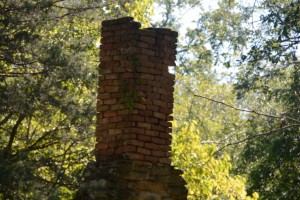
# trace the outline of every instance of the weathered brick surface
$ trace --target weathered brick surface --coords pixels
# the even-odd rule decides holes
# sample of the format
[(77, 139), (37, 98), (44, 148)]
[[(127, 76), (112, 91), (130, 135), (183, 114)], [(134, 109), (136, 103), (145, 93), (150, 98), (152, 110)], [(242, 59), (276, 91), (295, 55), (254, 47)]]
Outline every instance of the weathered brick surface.
[[(177, 33), (170, 30), (162, 28), (158, 29), (154, 28), (140, 29), (140, 24), (136, 22), (131, 17), (121, 18), (122, 19), (103, 21), (102, 26), (100, 58), (101, 63), (99, 67), (100, 78), (99, 79), (99, 90), (97, 105), (97, 126), (101, 127), (107, 124), (113, 124), (117, 129), (109, 127), (97, 129), (96, 137), (99, 144), (104, 144), (109, 142), (105, 134), (112, 135), (118, 135), (127, 134), (129, 128), (138, 128), (138, 131), (134, 131), (129, 134), (139, 134), (139, 142), (134, 142), (128, 139), (128, 135), (120, 138), (117, 145), (107, 145), (116, 157), (120, 157), (119, 153), (124, 154), (127, 148), (131, 153), (133, 149), (125, 146), (133, 146), (140, 147), (142, 142), (146, 142), (147, 146), (142, 147), (152, 149), (150, 144), (164, 146), (170, 145), (169, 138), (170, 129), (171, 125), (168, 121), (172, 113), (173, 103), (173, 88), (175, 77), (168, 72), (168, 65), (174, 65), (176, 52)], [(103, 155), (101, 159), (109, 160), (114, 159), (114, 155), (103, 159)], [(105, 149), (96, 147), (96, 152), (104, 151)], [(169, 154), (165, 153), (165, 158), (169, 157)], [(150, 159), (155, 161), (160, 159)]]
[(96, 143), (95, 147), (96, 163), (88, 174), (86, 181), (78, 192), (77, 199), (90, 199), (129, 200), (144, 200), (148, 199), (159, 200), (185, 200), (187, 194), (184, 181), (176, 170), (170, 165), (171, 126), (173, 103), (173, 96), (175, 76), (168, 72), (168, 67), (175, 65), (177, 33), (168, 29), (160, 28), (154, 28), (140, 29), (140, 23), (134, 22), (132, 17), (119, 18), (121, 19), (103, 21), (101, 31), (100, 59), (99, 72), (99, 83), (97, 105)]

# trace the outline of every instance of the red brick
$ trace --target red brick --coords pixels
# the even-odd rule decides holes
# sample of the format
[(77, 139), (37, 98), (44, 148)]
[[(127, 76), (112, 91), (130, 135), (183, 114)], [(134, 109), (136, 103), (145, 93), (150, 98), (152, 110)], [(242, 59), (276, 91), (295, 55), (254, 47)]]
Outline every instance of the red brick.
[[(152, 117), (153, 113), (153, 112), (148, 109), (145, 110), (140, 110), (138, 111), (139, 115), (147, 117)], [(148, 108), (148, 104), (147, 107)]]
[(148, 61), (148, 57), (150, 56), (143, 54), (137, 54), (135, 55), (136, 59), (137, 59), (141, 62), (147, 62)]
[(152, 136), (158, 136), (159, 134), (159, 132), (152, 130), (145, 130), (145, 135)]
[(159, 150), (161, 150), (167, 152), (167, 151), (171, 151), (171, 147), (168, 145), (160, 145), (158, 149)]
[(166, 127), (166, 132), (168, 133), (172, 133), (172, 128), (170, 127)]
[(148, 142), (152, 141), (152, 137), (145, 135), (139, 135), (141, 134), (137, 135), (137, 139), (141, 141)]
[[(161, 87), (162, 86), (161, 82), (153, 80), (154, 81), (148, 81), (148, 85), (157, 87)], [(156, 71), (158, 70), (154, 69), (152, 69)]]
[[(141, 65), (140, 64), (140, 69), (143, 69), (141, 68), (146, 69), (154, 69), (155, 63), (150, 62), (147, 60), (141, 60), (139, 61)], [(160, 70), (155, 69), (155, 70), (160, 71)]]
[(156, 35), (156, 31), (150, 28), (151, 29), (143, 29), (142, 35), (143, 34), (144, 36), (148, 36), (155, 37)]
[(138, 41), (136, 44), (137, 47), (148, 48), (148, 44), (145, 42)]
[(158, 136), (161, 138), (164, 138), (170, 140), (172, 137), (172, 135), (168, 133), (162, 132), (161, 133), (160, 132)]
[(143, 122), (145, 121), (145, 118), (139, 115), (132, 115), (134, 116), (130, 116), (130, 119), (134, 121)]
[(167, 104), (165, 102), (158, 100), (153, 100), (153, 104), (157, 106), (164, 107), (166, 107)]
[(164, 40), (169, 41), (172, 43), (176, 43), (177, 42), (177, 38), (173, 36), (169, 35), (165, 35), (164, 38)]
[(100, 53), (100, 57), (103, 57), (107, 55), (106, 52), (106, 50), (101, 50)]
[(143, 147), (144, 146), (144, 142), (138, 140), (132, 139), (128, 139), (130, 140), (124, 140), (123, 143), (125, 145), (129, 145)]
[(114, 98), (123, 98), (124, 96), (125, 95), (121, 92), (117, 92), (115, 93), (111, 93), (111, 97)]
[(112, 50), (107, 50), (105, 51), (106, 55), (111, 56), (117, 55), (118, 53), (118, 51), (114, 49)]
[(149, 56), (148, 58), (149, 62), (151, 62), (158, 63), (158, 64), (162, 63), (163, 59), (161, 57), (153, 56)]
[(122, 79), (126, 79), (133, 78), (137, 75), (133, 73), (122, 73), (121, 76)]
[(100, 95), (100, 94), (105, 92), (104, 89), (104, 87), (99, 87), (98, 90), (98, 95)]
[(109, 99), (111, 97), (110, 93), (103, 93), (99, 95), (99, 98), (102, 99)]
[(140, 77), (141, 79), (154, 80), (154, 76), (150, 74), (142, 73), (141, 72)]
[(144, 160), (144, 154), (140, 153), (126, 153), (126, 157), (131, 160)]
[(151, 129), (151, 124), (149, 123), (137, 122), (137, 127), (148, 129)]
[(123, 35), (121, 39), (123, 43), (124, 42), (132, 40), (137, 40), (138, 38), (138, 34), (134, 33), (135, 34), (129, 34)]
[(97, 107), (102, 106), (104, 103), (104, 101), (100, 99), (97, 99)]
[(166, 152), (166, 156), (168, 157), (172, 157), (172, 153), (170, 152)]
[(150, 110), (155, 111), (159, 111), (160, 107), (155, 105), (147, 105), (147, 109)]
[(139, 103), (135, 103), (134, 106), (134, 108), (143, 110), (147, 108), (146, 107), (144, 104)]
[(104, 118), (102, 121), (102, 123), (108, 123), (119, 122), (123, 120), (122, 117), (118, 116), (116, 116), (112, 117)]
[(159, 119), (165, 120), (166, 118), (166, 114), (165, 114), (158, 112), (153, 112), (153, 116)]
[(160, 107), (159, 112), (163, 113), (167, 115), (168, 115), (172, 113), (172, 109), (164, 107)]
[(148, 98), (155, 99), (159, 99), (160, 98), (160, 94), (156, 93), (155, 94), (152, 90), (154, 89), (151, 89), (151, 91), (147, 92)]
[(156, 75), (155, 78), (156, 81), (160, 82), (164, 82), (166, 79), (160, 75)]
[[(166, 90), (168, 89), (163, 88), (155, 87), (153, 88), (153, 92), (161, 94), (166, 94), (170, 92)], [(162, 85), (165, 85), (163, 82)]]
[(159, 163), (167, 164), (171, 164), (171, 159), (169, 158), (159, 158)]
[(176, 55), (172, 54), (171, 55), (170, 54), (168, 58), (171, 60), (174, 61), (176, 60)]
[(114, 41), (114, 37), (103, 37), (102, 36), (101, 41), (102, 44), (113, 43)]
[(105, 80), (104, 79), (104, 77), (101, 73), (100, 75), (99, 73), (98, 82), (100, 85), (101, 81)]
[(105, 105), (112, 105), (117, 103), (117, 100), (115, 99), (106, 99), (104, 100), (103, 100)]
[(137, 123), (133, 122), (124, 121), (122, 122), (117, 123), (117, 128), (134, 127), (136, 126), (136, 124)]
[(113, 61), (113, 56), (104, 56), (100, 58), (101, 63), (102, 62)]
[(167, 108), (173, 110), (173, 103), (167, 103)]
[(140, 36), (140, 41), (144, 42), (148, 44), (155, 44), (155, 38), (146, 36)]
[(121, 139), (125, 139), (123, 140), (128, 139), (136, 139), (137, 135), (132, 133), (126, 133), (122, 135)]
[(152, 130), (155, 130), (163, 132), (166, 131), (166, 127), (165, 127), (158, 125), (152, 125)]
[(161, 100), (166, 102), (170, 102), (173, 103), (173, 98), (172, 93), (169, 95), (164, 95), (168, 93), (162, 93), (160, 97)]
[(104, 63), (106, 67), (104, 67), (108, 69), (111, 71), (107, 74), (110, 74), (112, 72), (112, 68), (116, 67), (120, 67), (121, 65), (120, 66), (120, 61), (118, 61), (112, 60), (114, 61), (109, 61)]
[(165, 157), (166, 156), (166, 152), (162, 151), (160, 151), (152, 150), (151, 153), (153, 156), (158, 157)]
[(108, 80), (104, 79), (101, 81), (99, 81), (99, 85), (98, 89), (100, 91), (99, 89), (104, 88), (106, 86), (110, 85), (110, 81), (111, 80), (107, 79)]
[(172, 123), (167, 121), (161, 121), (160, 120), (159, 125), (166, 127), (172, 127)]
[[(137, 47), (124, 47), (126, 48), (122, 48), (119, 50), (120, 54), (128, 54), (126, 55), (130, 54), (131, 54), (131, 55), (141, 51), (141, 49)], [(132, 66), (132, 61), (131, 64)]]
[(119, 75), (117, 74), (107, 74), (103, 77), (105, 77), (105, 79), (119, 79)]
[(157, 157), (145, 155), (145, 160), (148, 161), (156, 163), (160, 160), (157, 158)]
[(153, 124), (157, 124), (158, 123), (158, 119), (156, 118), (150, 117), (146, 117), (145, 120), (145, 122)]
[(114, 153), (114, 149), (110, 148), (108, 149), (103, 150), (99, 149), (96, 149), (96, 154), (99, 155), (103, 156), (106, 155), (112, 155)]
[(109, 43), (110, 44), (100, 45), (100, 49), (103, 50), (110, 49), (114, 49), (114, 45)]
[[(135, 88), (140, 91), (140, 92), (139, 96), (142, 97), (145, 97), (143, 98), (147, 97), (147, 95), (152, 89), (152, 87), (146, 84), (138, 86)], [(149, 104), (149, 101), (147, 99), (143, 99), (141, 98), (141, 102), (147, 104)]]
[(156, 137), (152, 138), (153, 143), (158, 144), (163, 144), (161, 145), (167, 144), (167, 141), (165, 139), (161, 138), (154, 138)]
[(113, 111), (107, 111), (103, 113), (103, 116), (106, 117), (112, 117), (117, 116), (117, 112)]
[(117, 135), (122, 134), (122, 130), (120, 129), (110, 129), (109, 131), (109, 135)]
[(119, 142), (117, 141), (110, 141), (109, 144), (109, 148), (114, 148), (118, 146), (119, 144)]
[(161, 51), (156, 51), (155, 54), (155, 56), (160, 57), (165, 57), (165, 53)]
[(167, 116), (167, 121), (173, 121), (173, 116), (169, 116), (171, 115)]
[(126, 43), (115, 43), (114, 45), (113, 43), (113, 48), (116, 49), (118, 49), (123, 48), (127, 46)]
[(128, 67), (132, 68), (132, 60), (121, 60), (123, 61), (119, 61), (121, 62), (121, 66), (124, 67)]
[(107, 149), (108, 147), (108, 143), (98, 142), (96, 145), (96, 149), (100, 149), (99, 150), (103, 149)]
[(105, 37), (114, 36), (114, 33), (116, 32), (112, 31), (104, 31), (101, 33), (101, 37)]
[(115, 35), (118, 36), (126, 35), (134, 33), (136, 33), (136, 30), (132, 30), (124, 29), (126, 30), (121, 30), (116, 32)]
[(111, 70), (115, 73), (117, 73), (126, 72), (126, 68), (124, 67), (115, 67)]
[(119, 114), (119, 112), (120, 110), (125, 108), (125, 105), (119, 104), (120, 103), (113, 105), (110, 106), (110, 110), (117, 111), (118, 111), (118, 116)]
[(155, 56), (155, 51), (149, 49), (143, 48), (141, 49), (141, 53), (152, 56)]
[(108, 135), (108, 137), (106, 139), (107, 142), (115, 142), (119, 140), (120, 136), (118, 135)]
[(151, 150), (145, 148), (139, 147), (137, 148), (137, 152), (145, 155), (151, 155)]
[(163, 59), (163, 63), (169, 66), (175, 66), (176, 65), (175, 60), (176, 59), (173, 60), (172, 58), (172, 60), (168, 58), (164, 58), (166, 59)]
[(136, 148), (138, 147), (134, 146), (120, 146), (122, 147), (118, 147), (115, 152), (117, 153), (130, 152), (136, 152)]
[(116, 124), (114, 123), (108, 123), (110, 124), (105, 124), (97, 125), (96, 127), (100, 130), (107, 130), (112, 128), (116, 128)]
[(162, 72), (162, 75), (165, 80), (166, 78), (170, 80), (175, 80), (175, 75), (168, 72)]
[(145, 148), (153, 150), (159, 150), (160, 149), (160, 145), (152, 143), (145, 143), (144, 147), (145, 145)]
[(131, 111), (128, 109), (123, 109), (118, 111), (118, 115), (126, 115), (130, 114)]
[(140, 128), (130, 127), (131, 128), (126, 128), (124, 129), (125, 133), (131, 133), (140, 134), (144, 134), (145, 131), (144, 128)]
[(115, 55), (114, 57), (113, 55), (113, 60), (116, 61), (126, 60), (127, 56), (125, 55)]

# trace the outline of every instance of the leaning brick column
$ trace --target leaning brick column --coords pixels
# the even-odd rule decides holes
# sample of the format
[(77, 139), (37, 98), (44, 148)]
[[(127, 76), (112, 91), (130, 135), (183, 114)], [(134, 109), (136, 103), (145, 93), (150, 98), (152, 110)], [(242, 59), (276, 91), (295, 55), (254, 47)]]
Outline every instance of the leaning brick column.
[(140, 29), (140, 23), (136, 22), (130, 17), (102, 22), (100, 61), (99, 74), (99, 87), (97, 103), (97, 125), (95, 154), (96, 152), (96, 163), (93, 175), (89, 177), (94, 186), (86, 186), (98, 188), (85, 195), (93, 195), (100, 199), (112, 199), (123, 200), (132, 199), (145, 200), (149, 199), (158, 200), (168, 199), (185, 200), (187, 194), (184, 181), (180, 175), (180, 171), (175, 169), (170, 165), (171, 123), (172, 118), (174, 82), (175, 76), (168, 72), (168, 67), (175, 65), (177, 33), (167, 29), (156, 28)]

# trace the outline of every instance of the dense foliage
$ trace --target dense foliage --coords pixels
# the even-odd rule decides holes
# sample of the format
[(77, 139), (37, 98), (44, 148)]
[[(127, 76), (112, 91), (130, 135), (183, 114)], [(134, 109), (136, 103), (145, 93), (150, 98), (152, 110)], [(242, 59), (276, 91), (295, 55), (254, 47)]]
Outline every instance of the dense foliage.
[[(215, 144), (218, 150), (214, 157), (228, 153), (233, 159), (233, 169), (231, 173), (242, 176), (247, 179), (246, 183), (248, 195), (257, 191), (261, 199), (299, 199), (299, 174), (300, 170), (299, 149), (299, 101), (300, 97), (299, 76), (299, 58), (296, 54), (300, 42), (299, 33), (299, 15), (300, 1), (275, 1), (269, 0), (248, 2), (222, 0), (215, 9), (207, 11), (201, 9), (201, 2), (193, 4), (194, 9), (198, 9), (202, 12), (197, 20), (197, 27), (187, 31), (187, 38), (181, 47), (179, 64), (176, 69), (177, 73), (182, 75), (184, 80), (178, 79), (179, 88), (178, 94), (183, 96), (182, 87), (188, 87), (192, 95), (191, 100), (176, 98), (180, 102), (176, 104), (175, 118), (179, 124), (183, 124), (190, 119), (198, 120), (200, 140), (204, 145), (208, 142)], [(218, 74), (214, 73), (213, 69), (218, 69), (221, 65), (228, 68), (234, 73), (222, 80), (234, 87), (234, 91), (229, 88), (232, 92), (222, 89), (218, 92), (219, 83), (214, 81)], [(237, 101), (227, 101), (232, 94), (236, 93)], [(188, 110), (188, 114), (182, 116), (182, 110)], [(222, 133), (213, 138), (216, 130)], [(238, 116), (234, 111), (243, 111)], [(230, 130), (222, 129), (222, 125), (226, 126)], [(206, 113), (208, 108), (213, 114)], [(231, 117), (239, 117), (239, 121)], [(207, 131), (211, 138), (207, 138)], [(228, 147), (234, 147), (233, 151)], [(211, 84), (215, 87), (207, 86)], [(214, 103), (214, 107), (209, 106)], [(224, 111), (223, 115), (219, 112)]]
[(92, 157), (94, 128), (95, 107), (98, 57), (99, 53), (95, 43), (99, 40), (100, 22), (110, 13), (109, 17), (125, 15), (148, 4), (149, 12), (142, 13), (132, 13), (142, 22), (151, 10), (151, 1), (141, 3), (137, 1), (129, 1), (125, 4), (121, 1), (104, 2), (94, 1), (44, 0), (40, 1), (30, 0), (0, 0), (0, 6), (0, 108), (0, 131), (1, 135), (0, 146), (0, 199), (71, 199), (78, 186), (83, 168)]

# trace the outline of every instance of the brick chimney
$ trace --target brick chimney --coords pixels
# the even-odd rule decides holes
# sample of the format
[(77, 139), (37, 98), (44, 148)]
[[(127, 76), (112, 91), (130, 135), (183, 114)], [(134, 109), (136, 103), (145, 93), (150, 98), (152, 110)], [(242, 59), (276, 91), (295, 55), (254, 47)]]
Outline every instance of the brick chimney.
[(134, 22), (132, 17), (119, 18), (121, 19), (102, 21), (101, 45), (100, 50), (99, 83), (97, 105), (96, 148), (95, 146), (96, 163), (92, 166), (87, 167), (85, 180), (78, 192), (77, 199), (142, 200), (183, 200), (187, 198), (187, 194), (184, 181), (180, 175), (181, 171), (175, 169), (171, 166), (170, 153), (172, 117), (174, 84), (175, 76), (168, 72), (168, 66), (175, 66), (177, 33), (168, 29), (154, 28), (140, 29), (140, 23)]

